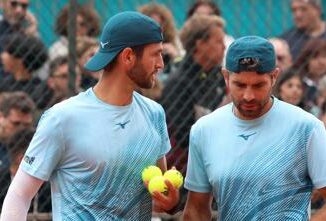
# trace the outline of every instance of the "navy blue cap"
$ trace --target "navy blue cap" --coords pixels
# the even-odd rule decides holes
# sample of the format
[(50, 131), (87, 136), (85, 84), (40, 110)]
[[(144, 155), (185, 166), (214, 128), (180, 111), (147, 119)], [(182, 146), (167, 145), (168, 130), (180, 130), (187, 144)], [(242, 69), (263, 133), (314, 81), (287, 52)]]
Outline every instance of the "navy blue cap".
[(158, 23), (151, 18), (140, 13), (128, 11), (129, 12), (122, 12), (114, 16), (108, 20), (102, 32), (100, 39), (100, 44), (99, 49), (95, 55), (85, 64), (85, 69), (92, 71), (98, 71), (102, 69), (107, 65), (124, 49), (128, 47), (132, 47), (141, 45), (161, 42), (163, 41), (163, 37), (161, 29)]
[(276, 67), (275, 51), (273, 46), (268, 40), (261, 37), (255, 36), (246, 36), (238, 39), (233, 42), (229, 47), (226, 56), (226, 69), (232, 72), (237, 73), (244, 71), (254, 71), (258, 73), (267, 73), (273, 71)]

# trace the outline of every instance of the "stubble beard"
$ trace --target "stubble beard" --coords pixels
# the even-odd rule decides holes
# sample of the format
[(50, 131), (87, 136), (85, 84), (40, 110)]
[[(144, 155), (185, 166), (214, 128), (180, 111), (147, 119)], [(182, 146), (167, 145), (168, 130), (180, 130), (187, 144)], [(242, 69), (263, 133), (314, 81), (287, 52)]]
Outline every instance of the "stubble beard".
[(256, 101), (251, 103), (256, 105), (256, 108), (252, 110), (246, 110), (242, 108), (242, 105), (246, 103), (247, 102), (241, 101), (235, 101), (235, 100), (231, 95), (234, 104), (237, 110), (240, 114), (242, 116), (249, 119), (254, 119), (259, 117), (263, 115), (265, 110), (266, 104), (267, 106), (270, 98), (271, 100), (271, 94), (270, 96), (269, 94), (268, 99), (261, 101), (263, 102), (258, 102)]
[(154, 87), (155, 85), (155, 78), (153, 78), (154, 72), (150, 74), (147, 74), (142, 64), (137, 63), (128, 73), (129, 78), (139, 87), (145, 89), (150, 89)]

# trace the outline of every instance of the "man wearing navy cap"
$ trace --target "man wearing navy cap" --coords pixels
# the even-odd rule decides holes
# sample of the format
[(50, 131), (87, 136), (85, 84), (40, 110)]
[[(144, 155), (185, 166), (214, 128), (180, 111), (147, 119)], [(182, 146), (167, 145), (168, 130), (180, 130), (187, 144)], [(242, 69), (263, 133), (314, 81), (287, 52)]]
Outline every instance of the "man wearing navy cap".
[[(235, 40), (229, 47), (226, 57), (226, 67), (223, 71), (224, 78), (232, 100), (231, 103), (218, 109), (212, 113), (199, 119), (192, 127), (190, 135), (190, 145), (187, 175), (185, 181), (185, 186), (189, 191), (186, 207), (184, 213), (184, 220), (211, 220), (211, 204), (214, 196), (218, 209), (218, 220), (228, 221), (267, 220), (309, 220), (309, 204), (313, 186), (317, 189), (326, 197), (326, 132), (323, 123), (310, 114), (297, 107), (279, 100), (270, 94), (280, 71), (275, 65), (275, 54), (273, 46), (266, 39), (255, 36), (247, 36)], [(310, 218), (312, 220), (326, 220), (326, 208), (324, 207)]]
[[(136, 12), (124, 12), (116, 15), (107, 22), (102, 33), (98, 52), (88, 61), (85, 68), (91, 71), (103, 70), (99, 82), (92, 88), (55, 106), (44, 113), (40, 121), (36, 132), (9, 190), (3, 206), (1, 221), (26, 220), (26, 214), (31, 200), (43, 182), (47, 180), (51, 181), (53, 220), (151, 220), (152, 200), (141, 179), (141, 172), (146, 166), (157, 164), (164, 172), (166, 168), (165, 155), (170, 149), (163, 108), (158, 104), (146, 98), (134, 91), (139, 88), (152, 88), (158, 71), (163, 68), (162, 51), (162, 34), (159, 25), (148, 17)], [(178, 203), (179, 193), (167, 180), (168, 196), (157, 192), (154, 196), (154, 208), (158, 211), (167, 211), (173, 208)]]

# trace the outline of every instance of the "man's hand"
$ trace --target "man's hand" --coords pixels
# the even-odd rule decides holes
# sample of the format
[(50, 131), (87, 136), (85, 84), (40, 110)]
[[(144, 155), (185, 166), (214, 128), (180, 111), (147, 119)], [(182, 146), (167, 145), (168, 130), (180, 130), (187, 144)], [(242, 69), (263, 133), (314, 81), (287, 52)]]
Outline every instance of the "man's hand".
[[(311, 218), (311, 221), (325, 221), (326, 219), (326, 204), (324, 204), (324, 206), (317, 211)], [(318, 189), (318, 191), (325, 200), (326, 198), (326, 187), (322, 187), (324, 188)]]
[(38, 35), (38, 22), (36, 18), (31, 12), (27, 11), (25, 19), (26, 19), (28, 23), (28, 27), (26, 27), (25, 32), (26, 35), (35, 36), (37, 37)]
[(166, 212), (172, 209), (178, 204), (179, 200), (179, 189), (175, 188), (173, 184), (168, 180), (166, 180), (165, 183), (167, 185), (168, 189), (167, 195), (159, 192), (158, 191), (154, 191), (152, 196), (153, 198), (153, 208), (154, 212)]

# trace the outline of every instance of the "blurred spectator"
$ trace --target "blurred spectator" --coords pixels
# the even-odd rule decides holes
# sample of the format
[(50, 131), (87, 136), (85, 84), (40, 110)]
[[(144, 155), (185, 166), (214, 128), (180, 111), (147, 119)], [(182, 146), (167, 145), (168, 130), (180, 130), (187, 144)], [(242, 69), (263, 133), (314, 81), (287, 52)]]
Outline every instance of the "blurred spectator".
[[(95, 10), (90, 5), (86, 4), (87, 5), (77, 5), (76, 12), (77, 12), (76, 23), (76, 37), (84, 36), (95, 37), (99, 34), (100, 30), (100, 23), (99, 16)], [(61, 11), (58, 16), (56, 20), (55, 26), (55, 30), (56, 34), (61, 38), (57, 41), (51, 46), (49, 50), (49, 54), (50, 60), (52, 60), (60, 56), (68, 56), (68, 42), (67, 35), (68, 37), (68, 32), (69, 4), (67, 4)]]
[(5, 95), (0, 105), (0, 142), (5, 142), (11, 136), (20, 129), (30, 127), (33, 125), (33, 115), (35, 108), (35, 104), (27, 94), (23, 92), (10, 92)]
[(316, 101), (311, 108), (310, 111), (312, 113), (316, 116), (320, 118), (321, 116), (322, 115), (326, 113), (323, 113), (323, 106), (326, 101), (326, 75), (319, 80), (317, 87), (316, 100)]
[(272, 38), (268, 40), (273, 44), (275, 50), (276, 56), (276, 65), (280, 68), (281, 72), (281, 73), (287, 71), (287, 69), (291, 67), (292, 63), (292, 57), (290, 51), (289, 45), (288, 44), (284, 39), (278, 38)]
[[(8, 185), (2, 187), (7, 190), (11, 181), (15, 175), (17, 171), (22, 160), (32, 160), (27, 158), (27, 156), (23, 157), (32, 139), (35, 132), (34, 128), (26, 128), (21, 130), (20, 130), (13, 134), (10, 138), (8, 142), (8, 149), (10, 161), (10, 179), (7, 180)], [(38, 201), (36, 205), (33, 201), (30, 207), (29, 212), (33, 212), (33, 210), (40, 212), (51, 212), (51, 194), (49, 182), (45, 184), (47, 185), (43, 185), (34, 199)], [(2, 207), (2, 200), (0, 204)]]
[(26, 128), (18, 131), (14, 133), (11, 137), (8, 142), (7, 148), (9, 153), (10, 159), (10, 173), (12, 178), (14, 177), (17, 171), (21, 161), (23, 160), (25, 152), (31, 141), (35, 132), (35, 130), (31, 128)]
[(27, 94), (23, 92), (15, 92), (11, 93), (2, 94), (2, 99), (0, 105), (0, 205), (3, 201), (7, 190), (3, 188), (10, 183), (10, 176), (9, 172), (10, 162), (7, 149), (7, 143), (12, 135), (21, 129), (31, 127), (33, 124), (33, 113), (35, 109), (35, 104)]
[(292, 14), (295, 26), (281, 35), (281, 38), (285, 39), (288, 42), (293, 60), (296, 60), (300, 53), (300, 52), (305, 45), (308, 40), (314, 38), (321, 38), (326, 39), (326, 27), (325, 23), (322, 19), (322, 13), (321, 0), (291, 0), (291, 4)]
[(288, 70), (282, 73), (279, 77), (275, 86), (275, 96), (279, 98), (281, 100), (299, 107), (304, 108), (304, 104), (303, 95), (304, 95), (303, 80), (298, 71), (293, 69), (288, 69)]
[(48, 93), (48, 86), (37, 77), (33, 77), (33, 72), (35, 71), (43, 65), (47, 58), (47, 52), (46, 48), (42, 42), (38, 38), (31, 36), (27, 36), (23, 34), (17, 33), (11, 35), (6, 38), (6, 42), (4, 50), (1, 54), (1, 60), (3, 64), (4, 71), (9, 73), (11, 73), (0, 77), (0, 92), (19, 91), (23, 91), (30, 95), (36, 104), (39, 109), (43, 109), (48, 101), (46, 96), (43, 96)]
[(322, 105), (326, 100), (326, 76), (324, 76), (319, 80), (318, 87), (318, 93), (317, 104), (320, 108)]
[(307, 110), (311, 112), (315, 115), (318, 113), (312, 112), (311, 108), (317, 104), (318, 89), (318, 85), (320, 80), (326, 73), (326, 39), (313, 39), (306, 43), (306, 44), (302, 51), (295, 62), (294, 61), (293, 67), (298, 70), (300, 75), (302, 76), (304, 81), (305, 93), (304, 98), (306, 102), (307, 106)]
[(326, 101), (322, 104), (321, 109), (321, 111), (319, 115), (319, 119), (323, 121), (325, 125), (326, 128)]
[(10, 34), (20, 32), (28, 35), (32, 35), (36, 36), (38, 32), (38, 24), (37, 20), (32, 13), (28, 12), (29, 0), (2, 0), (3, 11), (3, 15), (0, 21), (0, 52), (2, 51), (4, 43), (4, 37)]
[[(187, 13), (187, 19), (188, 19), (195, 14), (204, 15), (213, 15), (217, 16), (222, 17), (220, 8), (219, 8), (217, 4), (210, 0), (198, 0), (193, 4), (191, 5)], [(234, 41), (234, 38), (232, 36), (225, 34), (224, 37), (224, 42), (226, 49), (228, 48), (230, 44)], [(223, 60), (223, 65), (225, 62), (223, 58)], [(225, 53), (226, 53), (227, 50), (225, 50)], [(224, 55), (225, 58), (225, 54)]]
[[(225, 47), (224, 42), (224, 23), (223, 19), (217, 16), (207, 15), (195, 15), (187, 20), (181, 31), (180, 36), (182, 44), (186, 51), (186, 53), (178, 68), (169, 78), (165, 85), (160, 103), (162, 104), (166, 112), (167, 121), (172, 148), (167, 157), (168, 168), (175, 166), (185, 175), (187, 167), (188, 147), (189, 134), (191, 126), (202, 116), (207, 114), (216, 109), (222, 100), (225, 94), (225, 83), (221, 71), (221, 64), (223, 59)], [(183, 187), (180, 191), (180, 202), (177, 210), (183, 209), (186, 199), (186, 191)]]
[(49, 77), (47, 81), (50, 95), (48, 96), (50, 100), (48, 104), (48, 107), (50, 107), (57, 103), (61, 102), (69, 97), (69, 77), (68, 58), (66, 57), (57, 57), (57, 58), (50, 62), (50, 66), (49, 67), (50, 73)]
[(77, 81), (80, 81), (78, 86), (80, 90), (84, 91), (91, 87), (93, 87), (97, 82), (99, 78), (100, 74), (99, 72), (91, 72), (85, 69), (84, 66), (89, 59), (93, 56), (98, 49), (98, 43), (96, 39), (90, 37), (84, 36), (77, 38), (77, 44), (76, 48), (78, 63), (78, 69), (79, 75)]
[(221, 12), (218, 6), (213, 2), (209, 0), (198, 0), (193, 4), (191, 5), (187, 13), (187, 18), (190, 18), (193, 14), (208, 15), (212, 15), (221, 16)]
[(165, 67), (164, 68), (163, 73), (167, 73), (167, 74), (171, 72), (171, 65), (174, 60), (180, 55), (181, 46), (177, 35), (177, 31), (175, 27), (174, 20), (173, 16), (171, 12), (168, 8), (161, 4), (154, 3), (151, 3), (140, 6), (138, 10), (142, 13), (152, 18), (157, 21), (160, 25), (162, 29), (163, 33), (163, 58)]
[(176, 148), (169, 152), (171, 156), (167, 156), (170, 166), (174, 165), (184, 173), (186, 169), (185, 166), (187, 158), (188, 142), (190, 128), (197, 119), (204, 115), (209, 113), (217, 107), (221, 101), (225, 93), (225, 84), (221, 73), (220, 72), (225, 46), (223, 41), (224, 37), (224, 22), (222, 18), (215, 16), (199, 15), (195, 15), (187, 20), (181, 31), (181, 40), (186, 51), (186, 54), (176, 72), (171, 75), (167, 82), (163, 92), (161, 103), (165, 109), (167, 117), (168, 124), (172, 145)]

